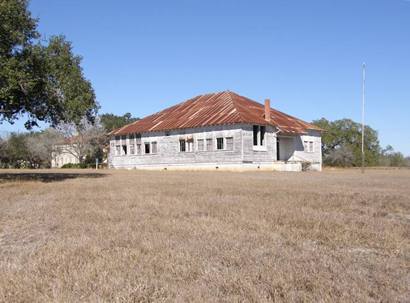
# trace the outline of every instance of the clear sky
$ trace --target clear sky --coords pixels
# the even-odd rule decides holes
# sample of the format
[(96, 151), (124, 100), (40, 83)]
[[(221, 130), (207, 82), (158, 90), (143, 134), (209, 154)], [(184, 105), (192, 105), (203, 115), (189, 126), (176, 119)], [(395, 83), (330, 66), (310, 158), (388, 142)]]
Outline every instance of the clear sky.
[[(360, 122), (361, 116), (361, 64), (367, 62), (367, 103), (366, 122), (378, 131), (383, 147), (388, 144), (410, 156), (410, 1), (404, 0), (265, 0), (183, 0), (118, 1), (88, 0), (32, 0), (30, 7), (34, 17), (40, 18), (39, 31), (45, 35), (63, 34), (73, 43), (75, 52), (83, 56), (83, 66), (86, 77), (91, 80), (103, 112), (119, 114), (130, 112), (135, 116), (142, 117), (199, 94), (228, 89), (261, 102), (269, 96), (273, 107), (308, 121), (324, 117), (328, 119), (350, 118)], [(0, 128), (4, 130), (22, 129), (22, 122), (11, 126), (3, 123)]]

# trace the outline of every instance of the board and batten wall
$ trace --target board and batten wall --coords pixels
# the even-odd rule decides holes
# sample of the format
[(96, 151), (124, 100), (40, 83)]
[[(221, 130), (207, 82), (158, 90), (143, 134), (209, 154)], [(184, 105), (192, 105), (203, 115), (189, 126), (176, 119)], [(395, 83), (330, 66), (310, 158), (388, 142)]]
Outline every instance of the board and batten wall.
[[(115, 140), (115, 137), (111, 138), (110, 144), (109, 165), (114, 168), (125, 168), (130, 169), (134, 168), (157, 169), (180, 168), (184, 169), (191, 168), (260, 168), (275, 169), (274, 162), (277, 162), (276, 143), (276, 128), (269, 126), (266, 127), (265, 142), (264, 146), (253, 146), (253, 126), (245, 124), (237, 124), (233, 125), (227, 125), (203, 127), (199, 128), (156, 132), (142, 133), (140, 139), (129, 139), (128, 135), (124, 140), (122, 135), (119, 140)], [(141, 143), (141, 154), (130, 154), (128, 149), (128, 154), (116, 155), (116, 145), (130, 145), (130, 143), (135, 145), (135, 152), (137, 152), (136, 142)], [(192, 152), (190, 151), (180, 152), (180, 139), (192, 138), (194, 147)], [(212, 150), (198, 151), (198, 139), (203, 139), (206, 147), (206, 139), (212, 139)], [(144, 154), (144, 144), (156, 142), (157, 146), (157, 153)], [(217, 138), (224, 138), (224, 150), (218, 150), (217, 148)], [(233, 138), (233, 146), (232, 150), (226, 150), (226, 138)], [(297, 140), (295, 136), (293, 146), (297, 147)], [(300, 151), (294, 150), (295, 155)], [(298, 170), (292, 168), (289, 170)]]

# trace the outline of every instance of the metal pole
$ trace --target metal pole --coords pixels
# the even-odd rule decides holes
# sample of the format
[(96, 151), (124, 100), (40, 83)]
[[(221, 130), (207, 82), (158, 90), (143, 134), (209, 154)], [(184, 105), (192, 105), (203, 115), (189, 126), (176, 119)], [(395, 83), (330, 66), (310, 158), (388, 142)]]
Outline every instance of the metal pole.
[(365, 125), (365, 89), (366, 65), (367, 64), (363, 63), (362, 68), (363, 69), (362, 72), (362, 97), (362, 144), (361, 148), (362, 158), (362, 168), (361, 170), (363, 174), (365, 170), (365, 154), (364, 145)]

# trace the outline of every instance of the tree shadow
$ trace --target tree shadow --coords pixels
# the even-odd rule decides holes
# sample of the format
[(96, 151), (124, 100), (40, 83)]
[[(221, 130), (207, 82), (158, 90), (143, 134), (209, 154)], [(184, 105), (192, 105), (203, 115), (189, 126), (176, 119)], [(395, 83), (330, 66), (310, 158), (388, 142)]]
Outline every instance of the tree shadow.
[(0, 182), (27, 181), (35, 181), (46, 182), (44, 183), (63, 181), (68, 179), (83, 178), (100, 178), (108, 175), (104, 173), (84, 173), (62, 172), (21, 172), (6, 173), (0, 172)]

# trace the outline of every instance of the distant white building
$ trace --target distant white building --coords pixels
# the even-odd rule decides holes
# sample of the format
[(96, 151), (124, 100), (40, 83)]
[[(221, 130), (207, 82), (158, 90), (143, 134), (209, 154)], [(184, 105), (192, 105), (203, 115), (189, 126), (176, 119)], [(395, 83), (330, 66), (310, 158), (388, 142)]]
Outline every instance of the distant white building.
[(201, 95), (144, 118), (111, 132), (109, 160), (109, 166), (114, 168), (161, 169), (248, 169), (262, 169), (299, 171), (303, 169), (321, 170), (322, 166), (321, 139), (321, 129), (312, 124), (270, 108), (270, 101), (266, 100), (264, 105), (229, 91), (224, 92)]
[(63, 165), (68, 164), (76, 164), (80, 163), (79, 159), (76, 155), (75, 149), (74, 149), (73, 145), (67, 144), (62, 144), (60, 145), (55, 145), (53, 149), (52, 156), (51, 167), (54, 168), (61, 168)]

